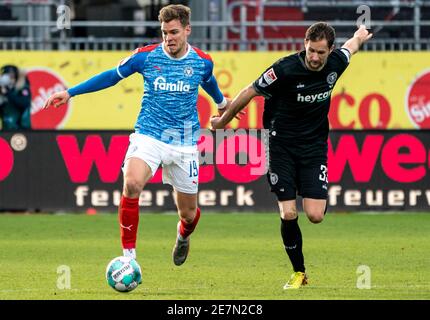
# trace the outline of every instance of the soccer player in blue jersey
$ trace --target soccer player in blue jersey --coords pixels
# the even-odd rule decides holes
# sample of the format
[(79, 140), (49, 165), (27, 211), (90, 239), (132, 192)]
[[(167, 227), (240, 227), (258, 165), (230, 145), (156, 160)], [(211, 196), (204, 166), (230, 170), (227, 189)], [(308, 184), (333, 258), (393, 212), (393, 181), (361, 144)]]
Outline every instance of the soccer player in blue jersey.
[(146, 183), (152, 178), (159, 166), (163, 165), (163, 182), (173, 185), (175, 193), (175, 200), (180, 218), (177, 227), (177, 237), (173, 252), (174, 265), (182, 265), (186, 260), (190, 245), (190, 235), (195, 229), (200, 217), (200, 210), (197, 205), (199, 154), (197, 148), (200, 127), (196, 108), (199, 84), (211, 96), (222, 114), (229, 103), (220, 91), (216, 80), (213, 75), (213, 63), (209, 55), (190, 45), (186, 40), (191, 33), (190, 18), (190, 9), (183, 5), (168, 5), (160, 10), (159, 15), (163, 40), (160, 44), (151, 45), (136, 49), (132, 55), (122, 60), (117, 67), (97, 75), (82, 83), (67, 90), (53, 94), (45, 103), (45, 109), (51, 105), (58, 107), (74, 96), (104, 89), (114, 85), (123, 79), (137, 72), (143, 76), (145, 88), (140, 112), (135, 125), (135, 132), (130, 135), (130, 143), (125, 157), (123, 169), (124, 183), (122, 196), (119, 207), (119, 219), (123, 252), (125, 256), (136, 258), (136, 240), (139, 218), (139, 196)]

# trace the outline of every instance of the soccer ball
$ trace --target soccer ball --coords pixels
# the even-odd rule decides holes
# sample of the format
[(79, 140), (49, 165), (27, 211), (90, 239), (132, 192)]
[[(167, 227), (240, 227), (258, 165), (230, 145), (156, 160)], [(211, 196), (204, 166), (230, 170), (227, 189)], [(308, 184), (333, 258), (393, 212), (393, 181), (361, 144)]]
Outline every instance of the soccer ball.
[(129, 257), (119, 256), (110, 261), (106, 269), (106, 279), (109, 285), (110, 286), (117, 291), (122, 292), (129, 292), (135, 289), (141, 282), (142, 275), (140, 267), (136, 260)]

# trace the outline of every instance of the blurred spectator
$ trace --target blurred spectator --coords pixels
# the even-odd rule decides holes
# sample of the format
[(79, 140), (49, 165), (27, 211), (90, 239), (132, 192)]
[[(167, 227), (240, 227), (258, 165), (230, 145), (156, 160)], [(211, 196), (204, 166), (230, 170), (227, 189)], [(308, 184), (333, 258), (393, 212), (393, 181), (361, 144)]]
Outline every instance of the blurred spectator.
[(17, 67), (13, 65), (6, 65), (0, 68), (0, 115), (2, 127), (3, 130), (31, 129), (30, 113), (31, 107), (31, 94), (29, 81), (24, 70), (21, 70)]

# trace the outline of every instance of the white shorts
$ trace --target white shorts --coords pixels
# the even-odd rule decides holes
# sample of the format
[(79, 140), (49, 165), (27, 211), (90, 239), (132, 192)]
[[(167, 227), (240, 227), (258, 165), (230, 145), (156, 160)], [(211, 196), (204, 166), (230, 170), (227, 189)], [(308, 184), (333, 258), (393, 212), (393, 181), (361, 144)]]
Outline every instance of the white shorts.
[(124, 163), (130, 158), (135, 157), (144, 160), (150, 167), (153, 177), (161, 163), (163, 170), (163, 183), (172, 185), (177, 191), (189, 194), (196, 194), (198, 190), (199, 156), (197, 146), (184, 146), (170, 145), (153, 138), (149, 136), (137, 133), (132, 133), (129, 138), (130, 143), (125, 158)]

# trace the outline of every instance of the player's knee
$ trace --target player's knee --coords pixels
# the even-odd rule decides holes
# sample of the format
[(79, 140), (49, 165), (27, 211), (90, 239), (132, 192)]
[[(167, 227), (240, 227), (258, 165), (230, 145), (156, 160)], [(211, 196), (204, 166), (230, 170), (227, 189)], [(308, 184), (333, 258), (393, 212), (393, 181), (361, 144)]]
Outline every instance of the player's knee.
[(316, 208), (309, 208), (306, 210), (305, 211), (308, 218), (311, 222), (316, 224), (322, 222), (324, 218), (324, 209), (319, 208), (315, 207)]
[(190, 205), (189, 206), (181, 207), (178, 208), (179, 214), (181, 218), (181, 219), (185, 220), (186, 223), (192, 223), (194, 220), (196, 214), (197, 208), (196, 206)]
[(298, 215), (297, 213), (297, 209), (293, 208), (282, 208), (282, 206), (280, 206), (280, 215), (283, 220), (292, 220), (296, 219)]
[(197, 210), (197, 204), (193, 201), (178, 201), (177, 206), (178, 211), (179, 215), (182, 220), (185, 220), (186, 223), (192, 223), (195, 217)]
[(126, 178), (124, 185), (124, 192), (126, 196), (131, 197), (135, 197), (139, 196), (143, 188), (144, 184), (140, 181), (138, 179), (130, 178)]

